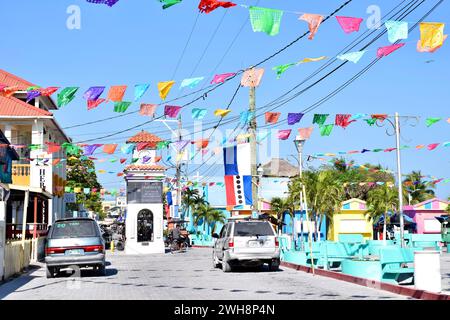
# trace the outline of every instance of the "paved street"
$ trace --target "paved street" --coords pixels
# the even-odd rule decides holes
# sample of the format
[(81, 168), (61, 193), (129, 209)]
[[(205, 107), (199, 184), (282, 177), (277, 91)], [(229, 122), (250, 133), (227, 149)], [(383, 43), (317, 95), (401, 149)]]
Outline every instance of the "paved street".
[(219, 269), (213, 269), (211, 262), (211, 249), (197, 248), (186, 253), (145, 256), (128, 256), (121, 253), (108, 254), (107, 277), (97, 277), (89, 270), (82, 271), (82, 277), (77, 281), (67, 275), (62, 275), (55, 279), (45, 279), (45, 268), (40, 268), (0, 286), (0, 299), (151, 299), (231, 299), (344, 299), (405, 299), (406, 297), (319, 276), (315, 276), (283, 267), (280, 272), (254, 271), (242, 270), (238, 272), (225, 274)]

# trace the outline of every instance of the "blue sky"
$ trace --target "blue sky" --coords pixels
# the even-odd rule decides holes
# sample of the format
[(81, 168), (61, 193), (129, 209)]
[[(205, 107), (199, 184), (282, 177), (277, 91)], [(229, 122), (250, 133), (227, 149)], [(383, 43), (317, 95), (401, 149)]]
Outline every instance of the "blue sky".
[[(285, 10), (279, 35), (273, 37), (260, 33), (254, 33), (249, 22), (239, 31), (248, 18), (248, 9), (236, 7), (227, 10), (220, 8), (209, 14), (198, 14), (197, 1), (186, 1), (162, 11), (160, 2), (143, 0), (121, 1), (112, 8), (102, 5), (90, 4), (83, 0), (49, 0), (31, 1), (17, 0), (4, 3), (0, 12), (0, 25), (3, 31), (0, 46), (1, 68), (42, 86), (81, 86), (78, 96), (71, 104), (54, 113), (62, 128), (115, 115), (112, 104), (105, 104), (89, 112), (81, 94), (90, 86), (129, 85), (125, 100), (133, 99), (133, 85), (147, 82), (152, 86), (140, 102), (160, 103), (156, 86), (157, 81), (177, 80), (167, 100), (191, 91), (177, 89), (184, 78), (203, 76), (210, 80), (214, 73), (234, 72), (247, 67), (269, 56), (307, 30), (307, 24), (299, 20), (295, 12), (308, 12), (326, 15), (342, 4), (343, 0), (319, 1), (275, 0), (242, 0), (237, 3)], [(385, 58), (340, 93), (305, 116), (298, 126), (281, 125), (275, 129), (293, 129), (292, 136), (299, 127), (311, 126), (313, 113), (328, 113), (332, 115), (326, 123), (331, 123), (336, 113), (382, 113), (420, 116), (420, 123), (414, 127), (403, 125), (401, 144), (412, 146), (449, 141), (450, 124), (445, 121), (450, 115), (448, 104), (450, 93), (448, 86), (450, 76), (449, 43), (433, 54), (417, 53), (414, 46), (420, 34), (417, 28), (410, 34), (405, 47)], [(327, 61), (312, 63), (290, 68), (278, 81), (271, 67), (298, 61), (306, 57), (334, 56), (367, 29), (364, 21), (360, 33), (345, 34), (333, 18), (321, 26), (314, 40), (303, 39), (261, 66), (266, 70), (261, 86), (257, 90), (257, 107), (262, 107), (307, 77)], [(395, 147), (395, 139), (385, 134), (385, 128), (369, 127), (365, 122), (359, 121), (344, 129), (335, 127), (330, 137), (321, 137), (317, 128), (304, 148), (306, 154)], [(300, 112), (331, 92), (367, 65), (376, 54), (376, 47), (390, 45), (385, 34), (369, 47), (365, 57), (357, 64), (349, 63), (322, 82), (277, 110), (282, 113), (281, 119), (285, 118), (288, 112)], [(122, 143), (140, 129), (98, 141), (101, 136), (135, 126), (149, 119), (136, 114), (109, 121), (99, 121), (93, 125), (66, 130), (75, 142), (93, 139), (98, 143)], [(402, 172), (420, 169), (425, 174), (440, 178), (450, 178), (448, 149), (441, 146), (433, 151), (409, 149), (402, 151)], [(216, 120), (212, 113), (216, 109), (226, 107), (239, 81), (238, 77), (182, 111), (183, 126), (192, 126), (190, 111), (192, 107), (209, 109), (205, 122)], [(367, 7), (374, 4), (380, 6), (382, 16), (396, 5), (407, 1), (393, 0), (373, 1), (354, 1), (341, 11), (340, 15), (368, 18)], [(380, 152), (346, 157), (360, 164), (368, 162), (385, 166), (392, 170), (396, 169), (395, 153)], [(67, 9), (71, 4), (81, 7), (81, 30), (70, 30), (66, 27)], [(233, 116), (246, 109), (248, 104), (248, 88), (240, 89), (231, 107)], [(445, 1), (426, 21), (449, 22), (450, 4)], [(211, 169), (204, 165), (199, 172), (208, 181), (220, 181), (224, 169), (218, 164)], [(124, 183), (114, 174), (99, 174), (100, 179), (106, 188), (118, 188)], [(152, 122), (142, 128), (165, 138), (170, 139), (170, 134), (161, 123)], [(413, 23), (438, 1), (428, 0), (405, 20)], [(291, 139), (279, 142), (280, 158), (296, 153), (293, 143)], [(123, 168), (117, 163), (98, 163), (96, 168), (117, 172)], [(450, 184), (439, 183), (436, 190), (439, 197), (449, 197)], [(444, 120), (427, 129), (425, 122), (426, 117), (442, 117)], [(194, 23), (198, 19), (176, 74), (175, 69)], [(218, 30), (203, 58), (199, 61), (211, 36), (219, 24)], [(195, 95), (170, 104), (181, 105), (190, 101)], [(219, 61), (236, 36), (236, 41), (219, 65)], [(128, 111), (138, 110), (140, 103), (134, 103)], [(235, 122), (220, 129), (234, 129)], [(195, 166), (190, 166), (190, 171), (195, 172)], [(273, 139), (268, 144), (279, 143)]]

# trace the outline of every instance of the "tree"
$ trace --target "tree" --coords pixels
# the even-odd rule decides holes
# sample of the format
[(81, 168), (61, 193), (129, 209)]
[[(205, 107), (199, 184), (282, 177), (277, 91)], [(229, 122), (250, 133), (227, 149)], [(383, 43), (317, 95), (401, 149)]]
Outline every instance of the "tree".
[(183, 191), (182, 196), (182, 208), (183, 206), (182, 213), (182, 221), (186, 216), (190, 210), (194, 211), (195, 207), (206, 202), (200, 195), (198, 190), (196, 189), (191, 188), (187, 188)]
[(391, 187), (386, 184), (369, 191), (368, 201), (367, 201), (368, 209), (366, 213), (374, 221), (379, 220), (382, 215), (384, 217), (383, 226), (383, 240), (386, 241), (386, 228), (388, 221), (388, 211), (396, 212), (398, 205), (398, 193)]
[[(102, 187), (97, 178), (95, 171), (95, 165), (93, 161), (82, 155), (78, 152), (67, 159), (67, 182), (66, 186), (72, 188), (81, 188), (82, 193), (77, 193), (76, 198), (76, 203), (71, 203), (67, 204), (67, 209), (72, 210), (79, 210), (79, 206), (82, 205), (87, 209), (99, 214), (100, 218), (103, 219), (105, 215), (102, 209), (100, 190)], [(89, 188), (90, 192), (86, 194), (83, 192), (85, 188)], [(96, 193), (91, 191), (96, 188)]]
[(418, 171), (412, 171), (411, 173), (407, 174), (405, 179), (402, 181), (405, 186), (405, 191), (407, 192), (406, 196), (406, 200), (409, 193), (410, 199), (410, 204), (412, 205), (431, 199), (435, 197), (435, 193), (433, 189), (436, 187), (432, 184), (426, 184), (422, 179), (423, 176), (420, 170)]
[(277, 233), (281, 234), (284, 217), (285, 214), (289, 214), (292, 218), (294, 214), (294, 206), (292, 202), (291, 202), (289, 198), (285, 199), (283, 199), (279, 197), (274, 197), (271, 201), (271, 209), (276, 215)]
[(215, 228), (217, 222), (224, 223), (225, 221), (225, 216), (222, 212), (215, 209), (210, 206), (209, 203), (205, 202), (197, 205), (193, 213), (194, 225), (197, 227), (200, 220), (203, 220), (203, 231), (205, 231), (206, 223), (211, 227), (213, 227), (212, 232), (214, 232)]
[(211, 228), (211, 233), (212, 235), (215, 231), (218, 223), (224, 224), (226, 220), (226, 218), (225, 214), (221, 211), (211, 208), (211, 210), (207, 210), (206, 219), (206, 220), (209, 224)]

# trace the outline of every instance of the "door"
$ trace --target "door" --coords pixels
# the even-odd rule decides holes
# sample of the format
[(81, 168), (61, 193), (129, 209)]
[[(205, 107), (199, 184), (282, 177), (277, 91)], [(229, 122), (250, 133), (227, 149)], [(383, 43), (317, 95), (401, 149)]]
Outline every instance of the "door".
[(151, 242), (153, 241), (154, 233), (153, 222), (154, 224), (153, 218), (153, 214), (150, 210), (146, 209), (140, 210), (137, 216), (137, 242)]
[(222, 229), (219, 236), (219, 239), (217, 239), (215, 249), (216, 255), (218, 259), (222, 259), (223, 257), (224, 241), (227, 230), (229, 228), (229, 224), (226, 224)]

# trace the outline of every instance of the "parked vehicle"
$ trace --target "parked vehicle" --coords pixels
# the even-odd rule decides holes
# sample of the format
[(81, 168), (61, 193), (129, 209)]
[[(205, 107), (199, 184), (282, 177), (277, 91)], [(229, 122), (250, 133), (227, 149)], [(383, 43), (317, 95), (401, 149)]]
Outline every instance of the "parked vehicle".
[(80, 268), (92, 267), (101, 275), (105, 275), (105, 243), (100, 228), (95, 220), (88, 218), (68, 218), (55, 221), (47, 236), (47, 241), (45, 251), (46, 272), (47, 278), (51, 278), (58, 274), (61, 269), (76, 266)]
[(215, 232), (212, 236), (217, 239), (214, 245), (213, 252), (213, 266), (216, 268), (221, 265), (224, 272), (230, 272), (235, 266), (248, 266), (259, 267), (266, 263), (269, 265), (269, 270), (273, 271), (278, 270), (280, 263), (280, 255), (278, 239), (272, 226), (268, 221), (250, 220), (237, 220), (226, 223), (218, 236)]

